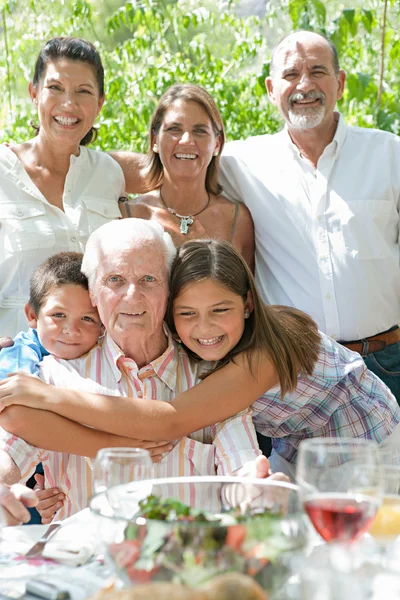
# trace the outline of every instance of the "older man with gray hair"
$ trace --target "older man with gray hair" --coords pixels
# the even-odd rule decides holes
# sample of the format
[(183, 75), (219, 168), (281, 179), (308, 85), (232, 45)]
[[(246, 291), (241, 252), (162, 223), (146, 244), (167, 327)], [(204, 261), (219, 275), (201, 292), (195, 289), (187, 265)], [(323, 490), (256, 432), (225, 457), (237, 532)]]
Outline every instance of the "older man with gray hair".
[(278, 109), (285, 122), (283, 130), (273, 135), (262, 135), (227, 144), (222, 165), (224, 191), (232, 198), (242, 199), (249, 209), (255, 225), (256, 258), (256, 279), (266, 303), (294, 306), (310, 314), (322, 331), (363, 356), (368, 368), (382, 379), (400, 402), (400, 282), (399, 256), (400, 198), (400, 138), (389, 132), (347, 125), (334, 107), (344, 92), (345, 74), (340, 68), (337, 50), (329, 40), (314, 32), (300, 31), (285, 37), (273, 51), (266, 87), (270, 100)]
[[(83, 260), (82, 271), (88, 276), (90, 296), (106, 329), (106, 334), (90, 352), (78, 359), (66, 361), (49, 356), (44, 359), (41, 368), (41, 377), (46, 383), (110, 396), (111, 409), (107, 414), (115, 414), (115, 421), (132, 417), (127, 403), (123, 404), (123, 397), (129, 397), (170, 401), (179, 393), (198, 383), (198, 364), (191, 361), (184, 351), (172, 338), (164, 326), (163, 321), (167, 303), (169, 271), (176, 251), (171, 239), (159, 224), (139, 219), (127, 219), (109, 223), (96, 230), (89, 238)], [(210, 475), (233, 473), (260, 455), (250, 412), (246, 410), (227, 420), (182, 438), (154, 469), (156, 476)], [(0, 446), (0, 480), (11, 483), (28, 478), (39, 460), (43, 463), (47, 487), (58, 487), (65, 495), (66, 499), (56, 518), (64, 518), (86, 506), (91, 478), (90, 461), (83, 456), (39, 449), (1, 429)], [(104, 424), (104, 415), (99, 415), (99, 430)], [(87, 422), (82, 408), (82, 421)]]

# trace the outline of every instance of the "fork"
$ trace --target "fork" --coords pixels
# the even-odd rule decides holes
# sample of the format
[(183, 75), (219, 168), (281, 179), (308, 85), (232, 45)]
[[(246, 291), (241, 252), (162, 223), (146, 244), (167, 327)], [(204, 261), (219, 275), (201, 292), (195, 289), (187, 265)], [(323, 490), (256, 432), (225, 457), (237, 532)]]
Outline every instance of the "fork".
[(61, 527), (61, 523), (52, 523), (48, 528), (42, 536), (30, 549), (25, 555), (25, 558), (29, 558), (39, 556), (42, 554), (46, 544), (49, 540), (56, 532)]

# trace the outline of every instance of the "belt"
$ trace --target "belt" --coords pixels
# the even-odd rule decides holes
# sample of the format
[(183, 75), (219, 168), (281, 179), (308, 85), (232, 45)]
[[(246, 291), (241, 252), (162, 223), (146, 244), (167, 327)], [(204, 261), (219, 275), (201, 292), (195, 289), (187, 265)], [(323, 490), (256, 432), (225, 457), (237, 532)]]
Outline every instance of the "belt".
[(357, 352), (363, 356), (383, 350), (386, 347), (400, 341), (400, 328), (397, 326), (390, 330), (379, 334), (355, 341), (347, 342), (339, 342), (344, 346), (353, 351)]

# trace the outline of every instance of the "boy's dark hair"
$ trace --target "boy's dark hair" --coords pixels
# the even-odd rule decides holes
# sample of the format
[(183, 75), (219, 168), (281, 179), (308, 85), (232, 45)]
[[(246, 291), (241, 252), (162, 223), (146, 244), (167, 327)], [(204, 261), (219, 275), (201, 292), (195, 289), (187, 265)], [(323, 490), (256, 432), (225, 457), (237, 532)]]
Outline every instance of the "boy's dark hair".
[(60, 252), (50, 257), (39, 266), (34, 272), (30, 281), (30, 292), (29, 303), (37, 316), (42, 305), (47, 295), (52, 288), (56, 288), (68, 284), (79, 285), (88, 291), (88, 282), (87, 278), (81, 271), (83, 254), (76, 252)]
[[(246, 262), (230, 243), (223, 241), (201, 239), (184, 243), (178, 250), (172, 269), (170, 281), (170, 292), (166, 317), (167, 323), (173, 335), (177, 336), (173, 316), (173, 300), (192, 282), (205, 280), (210, 278), (238, 295), (246, 302), (249, 291), (253, 301), (253, 310), (248, 318), (244, 320), (244, 332), (238, 344), (223, 358), (216, 363), (213, 370), (206, 373), (206, 376), (230, 362), (240, 353), (246, 353), (250, 371), (253, 372), (254, 364), (265, 351), (275, 366), (280, 380), (281, 397), (296, 388), (299, 373), (311, 374), (318, 356), (321, 342), (316, 324), (308, 315), (294, 308), (283, 306), (265, 306), (257, 289), (251, 272)], [(196, 360), (200, 358), (185, 346), (187, 353)]]

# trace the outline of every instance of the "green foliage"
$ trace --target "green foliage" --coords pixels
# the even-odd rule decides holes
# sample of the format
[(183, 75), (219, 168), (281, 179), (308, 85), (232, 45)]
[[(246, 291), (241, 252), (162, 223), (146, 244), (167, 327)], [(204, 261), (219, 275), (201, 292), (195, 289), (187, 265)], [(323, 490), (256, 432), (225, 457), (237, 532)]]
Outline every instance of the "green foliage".
[[(3, 140), (21, 141), (33, 135), (28, 123), (35, 117), (27, 93), (27, 86), (32, 74), (35, 57), (46, 40), (57, 35), (80, 35), (98, 44), (106, 70), (107, 99), (100, 116), (98, 146), (102, 148), (129, 148), (143, 150), (147, 147), (148, 123), (158, 99), (168, 86), (178, 82), (192, 82), (204, 86), (214, 97), (221, 111), (229, 140), (277, 130), (282, 126), (276, 110), (267, 100), (264, 81), (269, 72), (269, 58), (272, 45), (291, 30), (308, 29), (328, 35), (338, 48), (342, 65), (348, 74), (346, 90), (339, 107), (351, 124), (382, 128), (400, 134), (400, 68), (400, 2), (389, 0), (385, 31), (382, 35), (383, 0), (367, 0), (361, 5), (343, 7), (334, 0), (327, 3), (322, 0), (283, 0), (269, 3), (265, 19), (250, 17), (243, 19), (236, 17), (234, 3), (199, 2), (195, 0), (131, 0), (120, 7), (121, 0), (105, 0), (101, 3), (90, 0), (47, 0), (45, 5), (28, 0), (1, 1), (0, 77), (3, 93), (0, 120)], [(382, 59), (382, 37), (384, 41), (384, 64), (382, 85), (380, 79)]]

